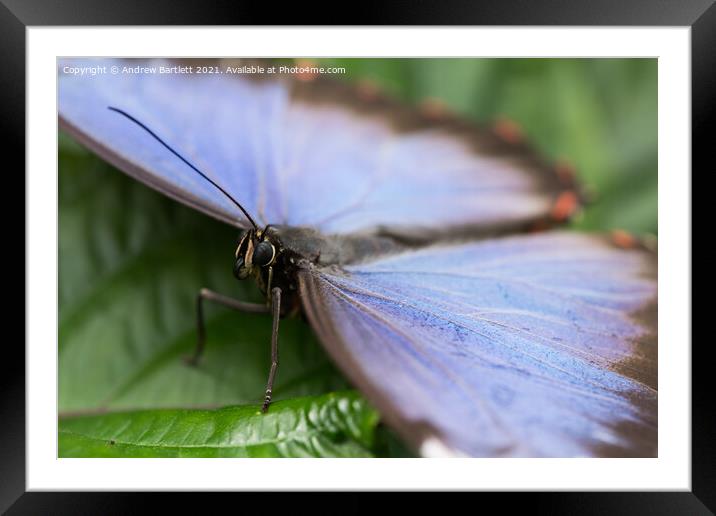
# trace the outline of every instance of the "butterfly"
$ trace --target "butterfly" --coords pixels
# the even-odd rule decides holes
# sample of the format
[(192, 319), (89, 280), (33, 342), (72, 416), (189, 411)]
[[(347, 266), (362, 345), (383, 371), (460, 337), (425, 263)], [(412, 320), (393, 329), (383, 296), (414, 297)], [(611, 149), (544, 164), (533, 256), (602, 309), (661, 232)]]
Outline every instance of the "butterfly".
[[(580, 194), (571, 172), (549, 163), (530, 148), (514, 125), (503, 121), (491, 130), (462, 119), (433, 103), (419, 108), (396, 101), (369, 84), (352, 84), (309, 74), (160, 73), (170, 60), (92, 60), (92, 66), (131, 68), (125, 73), (95, 75), (82, 79), (61, 70), (88, 60), (60, 62), (58, 107), (60, 127), (125, 173), (177, 200), (240, 230), (232, 265), (237, 279), (254, 278), (267, 303), (254, 305), (203, 289), (198, 298), (199, 321), (197, 359), (205, 339), (200, 313), (206, 299), (240, 310), (273, 313), (272, 362), (263, 408), (268, 409), (278, 362), (279, 319), (303, 312), (333, 361), (379, 410), (384, 420), (425, 457), (445, 454), (484, 457), (656, 456), (657, 450), (657, 255), (623, 233), (616, 238), (557, 229), (579, 206)], [(200, 61), (220, 70), (227, 61)], [(139, 63), (151, 72), (131, 71)]]

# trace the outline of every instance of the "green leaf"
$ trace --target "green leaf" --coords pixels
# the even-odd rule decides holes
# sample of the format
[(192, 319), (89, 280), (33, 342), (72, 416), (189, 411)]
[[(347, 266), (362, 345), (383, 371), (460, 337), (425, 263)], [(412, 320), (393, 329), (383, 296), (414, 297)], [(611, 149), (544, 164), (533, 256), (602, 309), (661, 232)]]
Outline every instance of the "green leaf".
[(262, 414), (258, 405), (226, 408), (215, 410), (161, 410), (137, 411), (65, 418), (59, 424), (59, 457), (370, 457), (378, 415), (360, 396), (352, 392), (340, 392), (309, 398), (301, 398), (275, 403), (266, 414)]

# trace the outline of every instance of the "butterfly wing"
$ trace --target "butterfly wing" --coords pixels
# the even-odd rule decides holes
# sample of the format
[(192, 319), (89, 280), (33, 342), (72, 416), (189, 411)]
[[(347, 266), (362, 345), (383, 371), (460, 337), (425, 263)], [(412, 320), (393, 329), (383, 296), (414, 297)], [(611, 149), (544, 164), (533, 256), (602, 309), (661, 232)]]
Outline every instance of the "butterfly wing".
[[(138, 179), (191, 206), (229, 223), (245, 227), (246, 221), (232, 203), (136, 125), (106, 107), (119, 107), (144, 123), (230, 193), (261, 223), (311, 226), (326, 233), (381, 232), (408, 238), (428, 239), (449, 227), (452, 232), (514, 228), (551, 218), (558, 200), (573, 201), (560, 204), (558, 219), (575, 207), (572, 180), (559, 176), (524, 145), (506, 143), (490, 131), (480, 129), (436, 109), (420, 112), (384, 97), (371, 89), (322, 78), (306, 81), (283, 75), (261, 77), (229, 74), (161, 73), (161, 68), (187, 64), (158, 60), (61, 60), (59, 67), (59, 109), (60, 125), (108, 161)], [(73, 67), (104, 66), (109, 73), (83, 76), (70, 73)], [(114, 65), (124, 72), (109, 74)]]
[(654, 456), (656, 452), (656, 304), (655, 255), (643, 251), (618, 249), (602, 238), (571, 233), (550, 232), (534, 235), (494, 239), (467, 244), (426, 248), (347, 267), (342, 271), (309, 266), (300, 273), (300, 287), (306, 313), (329, 353), (401, 434), (427, 454), (435, 444), (471, 456)]

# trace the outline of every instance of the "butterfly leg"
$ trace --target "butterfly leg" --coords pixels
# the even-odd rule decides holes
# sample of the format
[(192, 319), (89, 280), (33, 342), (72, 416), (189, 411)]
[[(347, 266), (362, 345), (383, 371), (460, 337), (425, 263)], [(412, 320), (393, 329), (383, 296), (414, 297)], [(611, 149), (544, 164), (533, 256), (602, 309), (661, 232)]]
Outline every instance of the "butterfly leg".
[(278, 334), (281, 305), (281, 289), (276, 287), (271, 290), (272, 308), (273, 321), (272, 324), (271, 349), (271, 359), (272, 361), (268, 379), (264, 402), (262, 408), (262, 412), (266, 412), (271, 402), (273, 385), (278, 366)]
[(198, 294), (196, 300), (197, 326), (197, 343), (193, 356), (187, 357), (186, 362), (190, 365), (197, 365), (198, 361), (203, 353), (205, 345), (206, 335), (203, 311), (203, 304), (204, 300), (212, 301), (237, 311), (248, 313), (268, 313), (269, 309), (265, 304), (250, 303), (237, 300), (212, 291), (208, 289), (202, 288)]

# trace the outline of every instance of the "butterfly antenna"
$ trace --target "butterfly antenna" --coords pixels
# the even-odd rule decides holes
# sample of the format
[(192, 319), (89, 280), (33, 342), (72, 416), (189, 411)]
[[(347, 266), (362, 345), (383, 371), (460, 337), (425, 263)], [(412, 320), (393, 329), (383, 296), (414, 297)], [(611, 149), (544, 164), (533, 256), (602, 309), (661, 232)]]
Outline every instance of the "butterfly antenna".
[(258, 230), (258, 226), (254, 220), (244, 208), (225, 190), (196, 167), (170, 146), (165, 142), (155, 133), (144, 124), (124, 111), (116, 107), (108, 106), (109, 110), (116, 112), (122, 115), (138, 125), (146, 131), (167, 149), (171, 152), (202, 177), (219, 190), (237, 206), (256, 230)]

